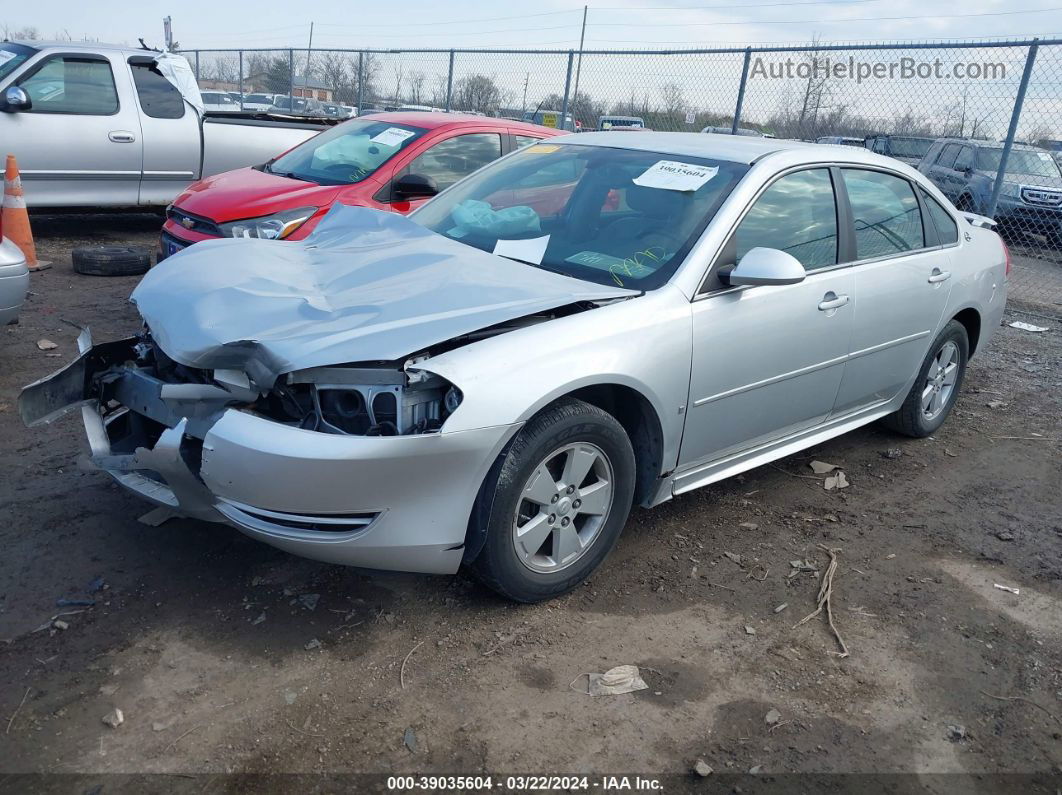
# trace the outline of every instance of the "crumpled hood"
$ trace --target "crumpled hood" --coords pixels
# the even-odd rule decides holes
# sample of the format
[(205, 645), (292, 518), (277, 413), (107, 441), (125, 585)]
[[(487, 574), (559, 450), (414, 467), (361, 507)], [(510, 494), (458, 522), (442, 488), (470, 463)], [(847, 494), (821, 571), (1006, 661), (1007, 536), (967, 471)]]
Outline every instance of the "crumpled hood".
[(131, 296), (161, 349), (177, 362), (196, 368), (233, 368), (255, 361), (258, 376), (247, 370), (261, 387), (264, 377), (303, 368), (351, 362), (398, 359), (445, 340), (523, 316), (577, 302), (636, 295), (634, 291), (577, 280), (490, 254), (441, 236), (400, 215), (370, 209), (336, 205), (307, 239), (297, 242), (223, 238), (199, 243), (165, 260), (146, 275)]

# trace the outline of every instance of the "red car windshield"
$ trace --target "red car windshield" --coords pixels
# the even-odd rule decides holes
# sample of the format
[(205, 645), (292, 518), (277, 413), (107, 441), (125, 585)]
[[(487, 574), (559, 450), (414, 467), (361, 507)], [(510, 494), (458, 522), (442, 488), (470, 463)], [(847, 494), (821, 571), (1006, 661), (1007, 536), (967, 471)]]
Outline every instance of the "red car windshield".
[(422, 128), (378, 120), (364, 119), (346, 122), (316, 136), (265, 166), (266, 172), (323, 185), (342, 185), (358, 183), (366, 179), (401, 150), (410, 145), (427, 131)]

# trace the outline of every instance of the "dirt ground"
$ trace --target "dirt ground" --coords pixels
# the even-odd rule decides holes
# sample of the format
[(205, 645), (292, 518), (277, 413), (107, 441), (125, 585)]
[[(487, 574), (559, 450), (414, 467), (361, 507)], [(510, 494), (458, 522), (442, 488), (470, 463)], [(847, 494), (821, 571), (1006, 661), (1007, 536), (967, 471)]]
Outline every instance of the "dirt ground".
[[(153, 528), (136, 521), (150, 508), (78, 461), (86, 449), (79, 418), (70, 416), (45, 429), (24, 429), (14, 410), (19, 388), (76, 356), (74, 323), (90, 325), (100, 341), (134, 330), (137, 315), (125, 300), (137, 280), (82, 277), (69, 268), (70, 246), (94, 241), (154, 245), (158, 216), (35, 217), (38, 246), (55, 267), (35, 276), (20, 325), (0, 329), (0, 760), (3, 773), (642, 773), (687, 775), (697, 759), (727, 773), (1033, 773), (1059, 780), (1062, 760), (1062, 323), (1016, 315), (1051, 329), (1039, 335), (1003, 326), (972, 366), (956, 410), (936, 438), (910, 441), (873, 426), (631, 517), (617, 550), (589, 583), (562, 599), (532, 607), (506, 603), (468, 578), (373, 574), (296, 559), (220, 525), (178, 519)], [(585, 674), (628, 663), (640, 666), (650, 688), (634, 694), (593, 698), (577, 691)], [(822, 546), (840, 550), (832, 595), (833, 619), (851, 654), (844, 659), (822, 616), (795, 627), (812, 610), (828, 558)], [(851, 486), (829, 492), (808, 465), (813, 458), (842, 466)], [(969, 790), (992, 791), (998, 779), (972, 778)], [(117, 729), (100, 721), (118, 707), (125, 718)], [(62, 599), (95, 601), (94, 606), (56, 606)], [(43, 337), (59, 344), (52, 352), (37, 349)]]

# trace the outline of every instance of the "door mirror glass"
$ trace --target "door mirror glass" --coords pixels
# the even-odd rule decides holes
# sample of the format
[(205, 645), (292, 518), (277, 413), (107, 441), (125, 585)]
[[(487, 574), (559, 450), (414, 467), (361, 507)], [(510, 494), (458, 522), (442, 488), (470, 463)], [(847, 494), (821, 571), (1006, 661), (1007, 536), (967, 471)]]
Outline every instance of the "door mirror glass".
[(781, 250), (763, 247), (756, 247), (748, 251), (729, 275), (729, 283), (733, 286), (785, 285), (799, 283), (805, 279), (806, 272), (803, 266), (795, 257)]
[(19, 86), (12, 86), (7, 88), (4, 94), (4, 104), (3, 111), (11, 112), (31, 109), (31, 102), (29, 97), (25, 90)]
[(435, 179), (426, 175), (414, 173), (409, 173), (396, 180), (393, 186), (393, 193), (396, 200), (405, 200), (435, 196), (440, 191)]

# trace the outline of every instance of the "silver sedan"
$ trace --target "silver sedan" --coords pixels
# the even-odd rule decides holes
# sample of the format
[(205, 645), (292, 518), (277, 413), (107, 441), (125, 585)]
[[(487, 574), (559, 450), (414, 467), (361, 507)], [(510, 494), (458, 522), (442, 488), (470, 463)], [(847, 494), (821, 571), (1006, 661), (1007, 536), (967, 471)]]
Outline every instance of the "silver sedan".
[(897, 161), (860, 149), (738, 137), (633, 132), (619, 138), (606, 132), (551, 140), (519, 149), (438, 195), (410, 218), (359, 208), (337, 208), (306, 241), (220, 240), (197, 245), (151, 270), (131, 296), (146, 324), (134, 337), (95, 345), (83, 334), (81, 358), (21, 394), (20, 411), (33, 424), (80, 405), (95, 462), (125, 486), (173, 513), (229, 524), (267, 543), (315, 559), (373, 568), (450, 574), (463, 565), (512, 600), (535, 601), (565, 593), (585, 579), (614, 547), (634, 503), (649, 507), (877, 420), (910, 437), (933, 434), (954, 406), (970, 356), (985, 346), (1004, 310), (1009, 255), (987, 219), (957, 211), (926, 178)]

